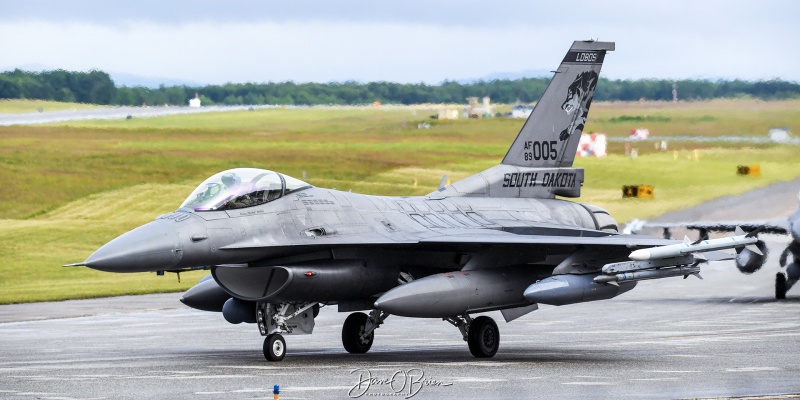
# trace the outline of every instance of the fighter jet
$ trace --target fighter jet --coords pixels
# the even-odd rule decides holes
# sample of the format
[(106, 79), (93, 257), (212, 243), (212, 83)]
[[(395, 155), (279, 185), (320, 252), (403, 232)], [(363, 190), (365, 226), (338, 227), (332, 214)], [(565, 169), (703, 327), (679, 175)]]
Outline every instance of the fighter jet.
[[(442, 319), (457, 327), (474, 357), (493, 357), (500, 346), (499, 328), (491, 317), (473, 315), (498, 310), (508, 322), (537, 309), (539, 303), (561, 305), (612, 298), (634, 288), (638, 280), (698, 274), (698, 260), (691, 252), (720, 247), (715, 244), (703, 247), (660, 248), (677, 242), (646, 236), (619, 234), (616, 221), (601, 207), (555, 198), (577, 198), (584, 180), (584, 170), (572, 166), (605, 55), (616, 48), (614, 42), (576, 41), (570, 48), (545, 91), (500, 164), (421, 197), (391, 197), (366, 195), (316, 187), (278, 172), (245, 167), (216, 173), (198, 186), (175, 211), (113, 239), (78, 265), (110, 272), (155, 272), (209, 269), (212, 273), (184, 294), (180, 301), (193, 308), (221, 313), (229, 323), (255, 323), (264, 339), (265, 359), (279, 362), (286, 354), (285, 334), (311, 334), (320, 306), (336, 306), (339, 312), (352, 312), (342, 325), (342, 344), (349, 353), (365, 353), (372, 347), (375, 331), (389, 315)], [(741, 234), (722, 247), (744, 247), (755, 241)], [(655, 247), (663, 249), (631, 261), (631, 252)]]
[[(775, 299), (785, 299), (788, 291), (800, 278), (800, 206), (793, 214), (785, 218), (766, 220), (738, 221), (713, 221), (662, 223), (652, 223), (645, 221), (633, 220), (625, 228), (625, 232), (638, 232), (645, 228), (653, 228), (662, 229), (664, 239), (670, 239), (672, 235), (671, 230), (675, 228), (683, 228), (698, 231), (700, 240), (708, 239), (708, 232), (734, 232), (738, 227), (752, 232), (756, 231), (766, 234), (791, 235), (792, 240), (782, 252), (779, 258), (780, 267), (786, 269), (776, 273), (775, 282)], [(757, 241), (756, 246), (760, 252), (755, 252), (745, 248), (736, 255), (735, 264), (738, 270), (744, 274), (751, 274), (759, 270), (767, 260), (768, 254), (768, 249), (764, 241)], [(797, 198), (800, 202), (800, 193)]]

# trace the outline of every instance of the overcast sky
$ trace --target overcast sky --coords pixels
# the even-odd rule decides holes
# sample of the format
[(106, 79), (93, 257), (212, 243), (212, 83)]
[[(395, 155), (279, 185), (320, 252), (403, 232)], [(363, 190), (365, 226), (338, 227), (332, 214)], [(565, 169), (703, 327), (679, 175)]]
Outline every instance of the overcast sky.
[(794, 41), (800, 37), (800, 1), (713, 1), (709, 0), (536, 2), (495, 0), (325, 1), (248, 1), (78, 0), (74, 1), (0, 0), (0, 69), (33, 68), (80, 70), (99, 69), (117, 74), (130, 74), (199, 83), (303, 81), (323, 82), (352, 80), (438, 83), (446, 79), (459, 80), (487, 77), (497, 73), (540, 73), (555, 69), (573, 40), (593, 38), (616, 42), (616, 51), (607, 56), (602, 73), (611, 79), (646, 78), (737, 78), (751, 80), (778, 78), (800, 82), (800, 53)]

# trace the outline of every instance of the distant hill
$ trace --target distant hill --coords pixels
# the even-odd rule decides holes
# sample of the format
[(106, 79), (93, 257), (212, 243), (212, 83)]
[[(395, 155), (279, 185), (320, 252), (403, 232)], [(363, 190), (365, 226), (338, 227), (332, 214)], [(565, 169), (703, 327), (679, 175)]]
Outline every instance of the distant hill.
[(192, 81), (169, 78), (145, 76), (121, 72), (110, 72), (109, 74), (116, 85), (120, 87), (142, 87), (154, 89), (163, 86), (167, 87), (172, 86), (187, 86), (198, 87), (205, 86), (201, 83)]
[(459, 79), (458, 82), (464, 84), (468, 84), (481, 81), (488, 82), (496, 80), (518, 80), (528, 78), (550, 78), (553, 74), (551, 71), (542, 69), (529, 69), (529, 70), (510, 72), (497, 72), (489, 74), (479, 78)]

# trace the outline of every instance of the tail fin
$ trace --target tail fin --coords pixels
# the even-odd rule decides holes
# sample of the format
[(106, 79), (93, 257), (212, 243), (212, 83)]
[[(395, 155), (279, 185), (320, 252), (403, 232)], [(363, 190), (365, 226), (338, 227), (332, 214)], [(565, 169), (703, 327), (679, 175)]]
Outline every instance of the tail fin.
[(606, 51), (615, 50), (615, 42), (575, 41), (568, 52), (542, 96), (529, 117), (503, 160), (501, 164), (525, 167), (570, 167), (573, 163), (581, 134), (583, 130)]

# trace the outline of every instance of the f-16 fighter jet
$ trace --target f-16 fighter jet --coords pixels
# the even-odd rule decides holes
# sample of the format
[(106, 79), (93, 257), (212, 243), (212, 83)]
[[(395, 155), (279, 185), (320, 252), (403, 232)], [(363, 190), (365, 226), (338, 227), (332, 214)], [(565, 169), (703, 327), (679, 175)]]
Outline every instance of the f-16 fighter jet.
[[(230, 323), (254, 323), (265, 338), (263, 348), (267, 360), (280, 361), (286, 354), (285, 334), (311, 334), (320, 305), (337, 307), (339, 312), (352, 312), (342, 326), (342, 344), (349, 353), (366, 353), (372, 345), (376, 329), (391, 315), (445, 320), (457, 328), (475, 357), (492, 357), (499, 350), (500, 332), (492, 317), (473, 315), (499, 309), (507, 323), (538, 308), (538, 303), (560, 305), (612, 298), (634, 288), (638, 280), (697, 274), (699, 261), (691, 252), (751, 246), (755, 239), (739, 235), (723, 246), (686, 244), (694, 247), (677, 249), (675, 241), (636, 235), (620, 235), (616, 221), (600, 207), (554, 198), (579, 198), (585, 171), (572, 166), (606, 52), (614, 50), (614, 42), (576, 41), (570, 48), (543, 95), (500, 164), (422, 197), (389, 197), (365, 195), (315, 187), (297, 179), (273, 171), (243, 168), (220, 172), (204, 181), (175, 211), (110, 241), (78, 265), (110, 272), (154, 272), (210, 269), (211, 274), (184, 294), (181, 300), (190, 307), (220, 313)], [(652, 249), (645, 257), (629, 257), (634, 250)]]

